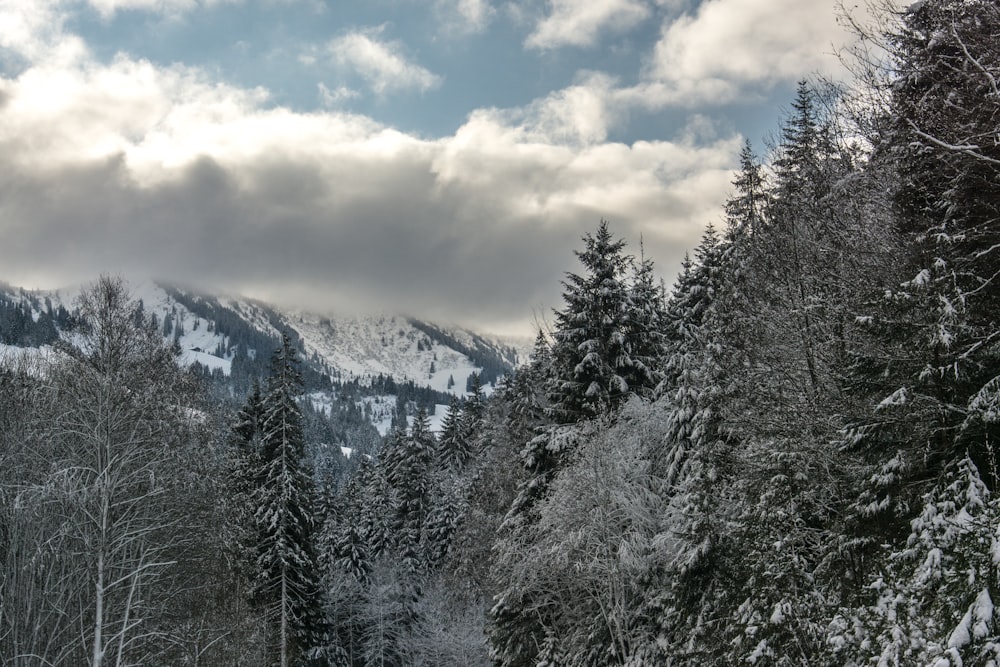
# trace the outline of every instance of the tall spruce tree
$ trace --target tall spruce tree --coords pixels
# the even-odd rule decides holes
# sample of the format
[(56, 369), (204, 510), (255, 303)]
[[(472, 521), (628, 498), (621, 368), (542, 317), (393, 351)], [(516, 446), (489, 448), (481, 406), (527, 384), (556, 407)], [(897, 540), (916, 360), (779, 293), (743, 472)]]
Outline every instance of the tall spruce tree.
[(431, 485), (431, 467), (437, 443), (430, 429), (426, 412), (421, 408), (414, 418), (409, 432), (400, 443), (391, 481), (396, 490), (396, 529), (398, 537), (399, 554), (403, 564), (410, 573), (421, 572), (426, 568), (428, 561), (425, 551), (426, 541), (424, 533), (430, 511)]
[(628, 294), (627, 277), (629, 258), (623, 254), (624, 241), (612, 239), (607, 221), (601, 220), (595, 235), (587, 234), (583, 237), (585, 248), (575, 253), (587, 271), (583, 274), (568, 273), (563, 283), (565, 307), (557, 311), (552, 352), (555, 381), (551, 391), (551, 409), (558, 422), (569, 423), (607, 413), (618, 407), (631, 391), (628, 379), (635, 373), (635, 363), (629, 352), (624, 329), (627, 315)]
[(650, 456), (662, 496), (669, 502), (663, 537), (676, 545), (664, 563), (667, 579), (649, 599), (646, 606), (657, 619), (658, 645), (670, 646), (670, 655), (705, 660), (704, 644), (716, 631), (712, 626), (719, 614), (718, 602), (725, 580), (722, 563), (727, 557), (725, 542), (731, 526), (731, 509), (725, 502), (731, 494), (731, 446), (721, 423), (725, 393), (722, 369), (724, 311), (720, 310), (719, 292), (724, 282), (724, 247), (710, 225), (696, 251), (696, 263), (685, 268), (675, 290), (670, 307), (676, 340), (667, 364), (671, 384), (665, 383), (659, 404), (666, 413), (666, 431), (664, 441), (651, 444)]
[(656, 282), (653, 262), (641, 252), (639, 260), (634, 264), (627, 290), (625, 321), (623, 331), (627, 351), (631, 359), (631, 365), (626, 379), (632, 392), (649, 399), (663, 378), (662, 364), (666, 354), (667, 326), (666, 298), (662, 286)]
[[(997, 277), (1000, 273), (997, 185), (1000, 174), (1000, 149), (994, 139), (1000, 104), (996, 82), (1000, 59), (997, 43), (1000, 7), (989, 1), (927, 0), (903, 12), (887, 43), (894, 58), (894, 81), (888, 101), (886, 130), (878, 137), (877, 155), (895, 167), (894, 227), (900, 246), (893, 283), (871, 299), (860, 319), (866, 336), (855, 351), (851, 389), (867, 403), (867, 411), (847, 429), (847, 446), (863, 457), (866, 472), (848, 516), (860, 556), (873, 565), (861, 572), (861, 581), (878, 596), (867, 601), (867, 628), (886, 659), (988, 663), (988, 651), (970, 655), (964, 646), (989, 639), (998, 619), (991, 613), (977, 620), (981, 628), (960, 642), (958, 623), (964, 610), (972, 611), (995, 574), (981, 571), (982, 552), (972, 545), (988, 540), (981, 531), (995, 510), (997, 471), (993, 448), (1000, 431), (995, 417), (1000, 373)], [(928, 577), (949, 593), (937, 598), (926, 586)], [(941, 535), (946, 516), (962, 517)], [(950, 577), (951, 567), (960, 567), (968, 576)], [(933, 559), (940, 567), (918, 564), (921, 557)]]
[(304, 661), (310, 649), (318, 644), (323, 625), (318, 564), (314, 541), (318, 501), (314, 482), (304, 458), (304, 440), (301, 411), (295, 399), (302, 393), (302, 381), (296, 351), (287, 335), (283, 335), (281, 344), (272, 357), (266, 392), (261, 402), (261, 420), (260, 483), (254, 503), (258, 539), (255, 562), (255, 598), (267, 611), (274, 634), (272, 644), (280, 667), (298, 664)]
[(453, 397), (450, 403), (448, 411), (442, 423), (442, 429), (437, 444), (436, 457), (436, 465), (445, 470), (456, 471), (462, 468), (469, 460), (471, 453), (466, 435), (471, 429), (463, 427), (463, 414), (461, 406), (457, 397)]

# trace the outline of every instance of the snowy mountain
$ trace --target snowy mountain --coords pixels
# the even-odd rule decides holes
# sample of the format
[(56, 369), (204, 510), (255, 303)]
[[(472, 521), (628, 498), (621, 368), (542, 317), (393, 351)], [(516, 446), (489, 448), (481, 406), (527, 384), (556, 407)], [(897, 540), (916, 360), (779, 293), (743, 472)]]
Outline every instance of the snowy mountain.
[[(464, 396), (472, 374), (479, 374), (486, 391), (522, 360), (527, 345), (513, 346), (462, 328), (442, 326), (391, 314), (360, 316), (283, 309), (262, 302), (233, 295), (210, 294), (161, 282), (143, 281), (129, 286), (166, 338), (179, 346), (181, 362), (213, 379), (216, 384), (229, 387), (234, 396), (243, 396), (252, 379), (266, 372), (268, 359), (280, 340), (281, 331), (289, 334), (302, 354), (304, 379), (314, 409), (329, 414), (348, 392), (355, 404), (384, 435), (398, 406), (400, 395), (432, 413), (432, 425), (444, 415), (440, 407), (450, 396)], [(73, 326), (74, 302), (81, 288), (46, 291), (28, 291), (0, 283), (0, 348), (44, 348), (58, 337), (60, 332)]]

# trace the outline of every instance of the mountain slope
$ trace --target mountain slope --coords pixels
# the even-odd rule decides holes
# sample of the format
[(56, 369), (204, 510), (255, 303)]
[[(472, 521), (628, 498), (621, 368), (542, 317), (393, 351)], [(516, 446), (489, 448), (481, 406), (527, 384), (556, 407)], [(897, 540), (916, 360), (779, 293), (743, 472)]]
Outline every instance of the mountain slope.
[[(145, 281), (129, 285), (133, 293), (165, 338), (178, 346), (182, 363), (205, 375), (235, 398), (245, 395), (254, 379), (266, 374), (269, 355), (278, 346), (282, 332), (288, 333), (302, 354), (304, 378), (314, 409), (328, 413), (349, 394), (357, 409), (363, 411), (383, 434), (391, 422), (392, 412), (421, 406), (431, 412), (435, 406), (447, 402), (446, 394), (463, 396), (471, 374), (480, 373), (487, 388), (517, 364), (522, 350), (464, 329), (437, 325), (406, 317), (389, 315), (350, 316), (281, 309), (262, 302), (231, 295), (218, 295), (164, 283)], [(42, 349), (75, 325), (74, 302), (80, 288), (51, 291), (28, 291), (0, 283), (0, 346)]]

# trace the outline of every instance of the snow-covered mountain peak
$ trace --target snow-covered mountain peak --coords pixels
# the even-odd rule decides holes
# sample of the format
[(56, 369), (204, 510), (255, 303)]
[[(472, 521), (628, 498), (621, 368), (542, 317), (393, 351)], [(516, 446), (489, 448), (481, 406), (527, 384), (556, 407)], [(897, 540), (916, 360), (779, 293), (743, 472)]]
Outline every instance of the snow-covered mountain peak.
[[(283, 331), (291, 334), (304, 353), (305, 362), (332, 379), (368, 385), (378, 376), (461, 396), (472, 373), (482, 374), (487, 384), (516, 365), (522, 352), (512, 346), (458, 327), (444, 327), (403, 316), (384, 313), (361, 315), (323, 314), (297, 309), (284, 309), (231, 294), (213, 294), (157, 281), (143, 280), (128, 284), (130, 291), (166, 336), (180, 347), (183, 362), (230, 375), (235, 358), (270, 354)], [(30, 314), (32, 328), (51, 311), (71, 311), (83, 285), (50, 291), (31, 291), (0, 285), (0, 306), (17, 307)], [(39, 346), (51, 332), (32, 334), (8, 325), (6, 334), (0, 319), (0, 341), (10, 345)]]

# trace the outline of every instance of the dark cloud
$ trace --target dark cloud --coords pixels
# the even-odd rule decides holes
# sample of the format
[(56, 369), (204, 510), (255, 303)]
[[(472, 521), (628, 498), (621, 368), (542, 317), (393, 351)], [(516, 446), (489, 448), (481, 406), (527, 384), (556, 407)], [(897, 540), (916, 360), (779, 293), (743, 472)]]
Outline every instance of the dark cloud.
[[(201, 158), (159, 185), (139, 186), (119, 158), (0, 179), (0, 208), (6, 241), (0, 249), (6, 279), (69, 283), (87, 279), (104, 270), (136, 277), (162, 277), (203, 286), (254, 293), (281, 302), (323, 308), (388, 309), (465, 323), (493, 325), (530, 320), (537, 310), (557, 304), (563, 271), (576, 268), (573, 253), (581, 234), (594, 228), (602, 214), (614, 218), (614, 211), (580, 210), (574, 224), (550, 224), (544, 216), (514, 216), (501, 211), (475, 218), (462, 214), (463, 198), (431, 197), (435, 179), (426, 168), (414, 171), (411, 165), (350, 165), (359, 172), (352, 178), (344, 165), (321, 171), (292, 162), (259, 163), (238, 177), (210, 158)], [(626, 223), (615, 231), (637, 241)]]
[[(89, 280), (102, 271), (138, 278), (160, 277), (321, 310), (389, 310), (486, 328), (529, 324), (559, 302), (563, 272), (578, 269), (573, 251), (604, 217), (637, 253), (640, 233), (669, 280), (684, 250), (694, 245), (704, 224), (717, 217), (739, 143), (738, 136), (706, 142), (641, 142), (631, 146), (602, 142), (608, 111), (596, 101), (609, 86), (606, 80), (590, 79), (575, 86), (573, 95), (555, 95), (522, 114), (478, 111), (451, 137), (430, 141), (384, 128), (366, 118), (339, 113), (305, 114), (262, 108), (258, 94), (211, 84), (180, 68), (165, 69), (122, 58), (107, 66), (69, 62), (3, 84), (10, 101), (0, 112), (0, 278), (16, 283), (53, 286)], [(57, 109), (47, 94), (61, 85)], [(580, 131), (559, 131), (561, 120)]]

